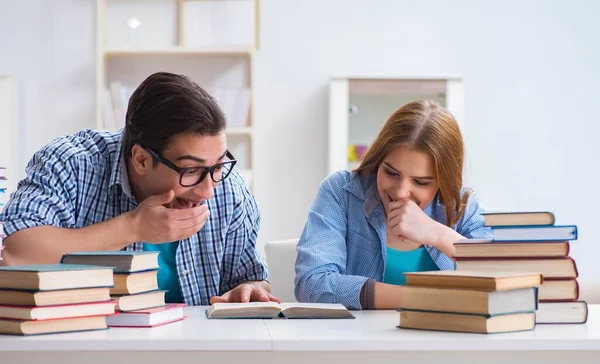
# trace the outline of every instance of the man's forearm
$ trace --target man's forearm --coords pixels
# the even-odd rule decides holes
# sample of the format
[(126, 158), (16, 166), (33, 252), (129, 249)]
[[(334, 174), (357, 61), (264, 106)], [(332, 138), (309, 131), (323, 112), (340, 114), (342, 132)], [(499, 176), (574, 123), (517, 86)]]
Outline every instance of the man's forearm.
[(26, 229), (16, 232), (5, 239), (3, 243), (5, 247), (2, 254), (3, 259), (0, 264), (5, 265), (13, 265), (58, 263), (64, 253), (87, 251), (118, 250), (136, 241), (130, 223), (128, 214), (124, 214), (112, 219), (86, 227), (77, 229), (58, 228), (51, 226), (42, 226)]

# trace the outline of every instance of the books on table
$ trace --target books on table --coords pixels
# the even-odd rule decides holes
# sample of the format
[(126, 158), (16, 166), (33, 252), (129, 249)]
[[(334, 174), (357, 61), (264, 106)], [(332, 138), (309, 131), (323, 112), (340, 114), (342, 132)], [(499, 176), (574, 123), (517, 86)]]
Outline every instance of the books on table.
[(532, 330), (535, 326), (535, 311), (537, 307), (537, 286), (543, 282), (542, 275), (534, 273), (478, 272), (459, 271), (433, 271), (427, 272), (405, 273), (407, 283), (404, 287), (402, 305), (399, 312), (399, 328), (478, 333), (494, 333)]
[(0, 334), (8, 334), (23, 335), (106, 329), (106, 317), (115, 313), (115, 302), (110, 299), (109, 291), (113, 284), (112, 267), (66, 264), (43, 264), (45, 265), (6, 266), (0, 267)]
[(541, 211), (537, 212), (516, 212), (484, 213), (483, 216), (487, 226), (491, 227), (493, 232), (493, 240), (484, 241), (478, 240), (465, 240), (455, 243), (456, 270), (481, 271), (526, 271), (541, 273), (544, 279), (539, 287), (538, 296), (540, 304), (537, 311), (538, 323), (551, 323), (553, 316), (557, 322), (563, 323), (571, 317), (579, 317), (571, 323), (580, 323), (583, 316), (575, 316), (563, 315), (565, 306), (588, 307), (584, 301), (575, 302), (579, 299), (578, 271), (575, 260), (569, 256), (571, 241), (578, 239), (577, 225), (555, 225), (556, 220), (554, 213)]
[(62, 259), (62, 263), (91, 264), (114, 267), (114, 285), (110, 290), (111, 298), (117, 302), (116, 309), (120, 312), (132, 311), (165, 306), (165, 291), (159, 290), (157, 276), (159, 266), (158, 259), (159, 252), (153, 251), (92, 251), (65, 254)]
[(355, 316), (341, 304), (313, 303), (283, 303), (279, 304), (275, 302), (251, 302), (249, 303), (214, 303), (207, 311), (207, 317), (210, 319), (232, 319), (239, 318), (270, 319), (277, 318), (300, 319), (351, 319)]

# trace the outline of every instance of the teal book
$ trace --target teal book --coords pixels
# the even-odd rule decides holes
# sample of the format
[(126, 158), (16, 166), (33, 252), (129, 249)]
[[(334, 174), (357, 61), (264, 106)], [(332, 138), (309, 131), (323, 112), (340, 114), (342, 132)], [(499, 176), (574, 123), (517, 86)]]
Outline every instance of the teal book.
[(0, 266), (0, 289), (28, 290), (39, 291), (82, 288), (105, 287), (112, 287), (114, 283), (113, 278), (113, 271), (112, 267), (85, 265), (62, 264), (57, 264), (32, 265), (10, 266)]
[(89, 264), (93, 265), (114, 267), (114, 273), (130, 273), (154, 270), (159, 269), (158, 256), (159, 252), (149, 251), (93, 251), (89, 252), (78, 252), (65, 254), (60, 262), (68, 264)]

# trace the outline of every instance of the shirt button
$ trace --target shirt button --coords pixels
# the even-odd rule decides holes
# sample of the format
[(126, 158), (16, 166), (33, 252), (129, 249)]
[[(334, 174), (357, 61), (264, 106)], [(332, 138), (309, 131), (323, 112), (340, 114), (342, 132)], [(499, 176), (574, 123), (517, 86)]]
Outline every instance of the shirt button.
[(183, 270), (182, 272), (182, 276), (183, 274), (184, 276), (188, 274), (188, 271), (187, 270)]

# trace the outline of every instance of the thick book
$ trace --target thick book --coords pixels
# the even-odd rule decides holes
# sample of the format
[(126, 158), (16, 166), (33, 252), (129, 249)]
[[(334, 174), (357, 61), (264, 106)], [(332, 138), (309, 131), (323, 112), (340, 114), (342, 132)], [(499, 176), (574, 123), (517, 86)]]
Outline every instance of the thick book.
[(572, 279), (577, 277), (578, 273), (575, 261), (571, 257), (559, 258), (539, 259), (531, 258), (527, 259), (517, 258), (506, 258), (500, 259), (490, 258), (482, 259), (476, 258), (470, 259), (464, 258), (456, 259), (456, 269), (459, 271), (469, 271), (492, 272), (498, 271), (511, 272), (521, 272), (525, 271), (529, 272), (543, 274), (544, 280), (551, 279)]
[(102, 316), (113, 315), (115, 312), (115, 301), (80, 304), (76, 304), (38, 307), (32, 306), (8, 306), (6, 305), (0, 306), (0, 318), (8, 319), (29, 320), (46, 320), (68, 318), (88, 316)]
[(555, 216), (552, 212), (546, 211), (524, 211), (520, 212), (502, 211), (496, 212), (483, 212), (482, 215), (485, 221), (485, 226), (536, 226), (553, 225), (555, 222)]
[(519, 312), (531, 312), (537, 310), (537, 294), (535, 288), (526, 288), (501, 291), (490, 291), (455, 289), (413, 286), (404, 286), (403, 291), (401, 309), (457, 313), (463, 313), (489, 315), (493, 316), (495, 315)]
[(448, 270), (446, 271), (412, 272), (404, 274), (406, 278), (406, 286), (420, 286), (442, 288), (450, 288), (480, 290), (497, 291), (509, 290), (523, 288), (532, 288), (540, 285), (543, 281), (542, 275), (536, 273), (508, 272), (500, 270), (494, 271), (456, 271)]
[(157, 276), (158, 270), (149, 270), (151, 271), (146, 271), (134, 273), (118, 273), (114, 274), (114, 286), (110, 291), (111, 294), (119, 295), (126, 294), (134, 294), (158, 290), (158, 285)]
[(119, 311), (130, 311), (139, 310), (163, 306), (165, 306), (165, 290), (157, 290), (155, 291), (126, 295), (111, 295), (111, 298), (117, 302), (116, 309)]
[(10, 320), (0, 319), (0, 334), (21, 335), (34, 335), (73, 332), (97, 330), (107, 329), (106, 320), (106, 316), (86, 316), (88, 317), (68, 318), (64, 319), (32, 321), (30, 320)]
[(576, 302), (566, 302), (544, 303), (539, 304), (536, 314), (536, 323), (541, 324), (581, 324), (587, 322), (588, 316), (588, 304), (584, 301), (580, 301)]
[(94, 251), (92, 252), (81, 252), (65, 254), (62, 258), (62, 263), (75, 264), (87, 264), (101, 266), (108, 266), (114, 268), (115, 273), (126, 273), (139, 272), (149, 270), (155, 270), (159, 268), (158, 259), (159, 252), (149, 251)]
[(149, 309), (126, 312), (122, 312), (116, 315), (107, 317), (107, 325), (113, 327), (152, 327), (161, 326), (170, 323), (180, 321), (186, 318), (183, 308), (187, 305), (184, 304), (167, 304), (169, 305)]
[(493, 240), (498, 242), (513, 241), (558, 241), (577, 240), (578, 236), (578, 230), (576, 225), (563, 225), (561, 226), (518, 226), (520, 227), (502, 226), (492, 227)]
[(251, 302), (249, 303), (218, 303), (211, 305), (207, 313), (208, 319), (239, 319), (243, 318), (262, 319), (286, 318), (291, 319), (353, 319), (354, 315), (341, 304), (315, 303), (283, 303), (279, 304), (274, 302)]
[(53, 290), (100, 287), (113, 287), (113, 270), (109, 267), (84, 265), (62, 264), (46, 264), (42, 265), (0, 266), (0, 289), (6, 289), (29, 290)]
[(64, 290), (46, 291), (30, 291), (8, 290), (0, 290), (0, 305), (33, 306), (42, 306), (61, 305), (81, 303), (104, 302), (111, 300), (109, 292), (110, 288), (101, 287), (103, 288), (85, 288)]
[(456, 249), (454, 256), (456, 258), (484, 258), (488, 257), (497, 258), (526, 257), (567, 257), (570, 250), (569, 242), (565, 241), (557, 242), (498, 242), (479, 240), (459, 240), (454, 245)]
[(558, 280), (546, 279), (539, 288), (538, 294), (539, 302), (553, 302), (576, 301), (579, 297), (579, 285), (576, 279), (564, 280)]
[(501, 333), (533, 330), (535, 327), (535, 312), (516, 313), (492, 316), (486, 315), (477, 315), (458, 313), (448, 313), (421, 311), (405, 310), (401, 310), (400, 315), (399, 328), (431, 330), (438, 331), (464, 332), (473, 333)]

